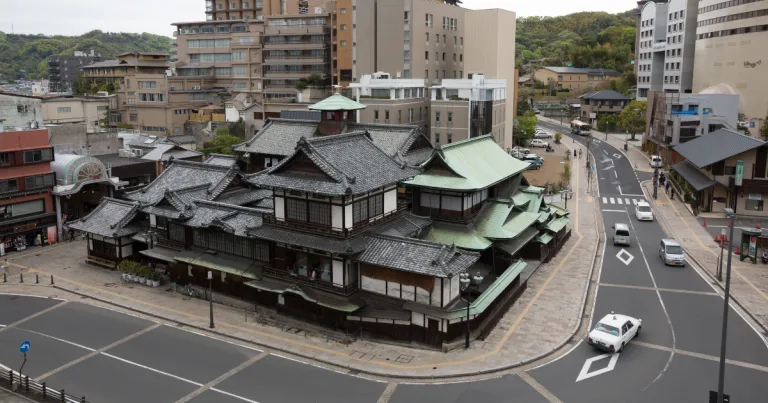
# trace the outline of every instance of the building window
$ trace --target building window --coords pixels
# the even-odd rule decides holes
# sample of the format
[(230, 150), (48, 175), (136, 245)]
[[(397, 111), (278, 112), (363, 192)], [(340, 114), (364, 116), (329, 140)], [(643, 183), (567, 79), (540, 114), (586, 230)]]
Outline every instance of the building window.
[(452, 123), (453, 121), (453, 112), (447, 112), (447, 119), (448, 123)]
[(374, 110), (374, 119), (377, 120), (379, 119), (379, 110)]
[(132, 113), (129, 116), (129, 121), (133, 122), (137, 122), (138, 120), (138, 114)]
[(750, 195), (750, 199), (745, 200), (745, 209), (751, 211), (763, 211), (763, 200), (755, 200), (751, 199), (752, 196)]
[(48, 187), (52, 187), (54, 184), (54, 174), (49, 174), (45, 175), (33, 176), (25, 177), (25, 185), (27, 190)]
[(372, 196), (368, 200), (368, 208), (369, 218), (374, 218), (383, 215), (384, 211), (383, 206), (383, 202), (384, 196), (382, 194)]
[(353, 224), (357, 224), (368, 220), (369, 217), (368, 212), (368, 200), (362, 200), (353, 203)]
[(347, 29), (347, 25), (345, 24), (341, 24), (340, 26), (342, 31), (346, 31)]
[(427, 79), (429, 78), (429, 74), (428, 70), (425, 70), (424, 78)]
[(304, 200), (300, 200), (288, 198), (286, 200), (286, 218), (290, 220), (301, 221), (307, 222), (307, 202)]
[(460, 37), (460, 45), (462, 46), (464, 45), (463, 41), (463, 37)]
[(11, 163), (11, 153), (0, 153), (0, 165), (10, 165)]
[(37, 213), (41, 213), (45, 211), (44, 199), (38, 199), (19, 203), (0, 206), (0, 219), (28, 215)]
[(413, 108), (409, 108), (408, 111), (408, 122), (412, 122), (413, 120)]
[(435, 121), (439, 126), (440, 120), (440, 112), (435, 112)]
[(444, 51), (442, 54), (442, 60), (445, 61), (445, 58), (446, 54)]
[(345, 8), (341, 8), (340, 10), (340, 14), (344, 15), (347, 14), (347, 9)]
[(429, 51), (425, 51), (425, 60), (427, 60), (428, 62), (429, 58)]
[(71, 107), (57, 107), (57, 113), (71, 113)]
[(426, 32), (425, 35), (425, 39), (428, 43), (429, 39), (429, 32)]
[(49, 149), (35, 150), (30, 150), (24, 151), (23, 157), (24, 159), (24, 163), (31, 163), (45, 161), (51, 161), (52, 157), (52, 149), (48, 148)]
[(29, 111), (29, 105), (21, 104), (22, 105), (17, 105), (17, 112), (20, 113), (28, 113)]
[(157, 88), (157, 82), (155, 81), (139, 81), (139, 88), (142, 89), (150, 89)]
[(440, 143), (440, 135), (439, 133), (435, 133), (435, 145), (439, 145)]
[(2, 193), (13, 192), (18, 191), (18, 183), (16, 179), (10, 179), (6, 180), (0, 181), (0, 193)]
[(447, 143), (452, 143), (452, 134), (450, 133), (448, 134), (447, 135)]
[(390, 112), (389, 110), (385, 110), (385, 120), (388, 121), (389, 121), (390, 117)]
[(347, 41), (345, 40), (343, 40), (340, 42), (341, 46), (347, 46)]
[(331, 225), (331, 209), (329, 204), (323, 203), (313, 202), (309, 202), (309, 222), (311, 223), (329, 226)]

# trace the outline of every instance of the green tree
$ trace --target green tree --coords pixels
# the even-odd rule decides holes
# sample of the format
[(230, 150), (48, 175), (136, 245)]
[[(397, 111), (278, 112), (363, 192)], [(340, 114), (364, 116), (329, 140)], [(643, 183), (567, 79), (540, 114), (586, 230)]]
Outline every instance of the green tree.
[(239, 137), (231, 135), (227, 129), (223, 128), (219, 128), (216, 132), (216, 135), (213, 142), (216, 146), (220, 148), (220, 153), (225, 154), (234, 154), (233, 149), (232, 149), (234, 145), (242, 143), (242, 139)]
[(531, 111), (531, 107), (529, 102), (526, 100), (522, 101), (517, 102), (517, 112), (516, 116), (521, 116), (525, 115), (528, 111)]
[(533, 136), (535, 132), (537, 121), (537, 117), (531, 110), (522, 115), (517, 117), (513, 129), (514, 140), (517, 145), (525, 146), (527, 143)]
[(764, 140), (768, 140), (768, 116), (767, 116), (759, 130), (760, 137)]
[(647, 102), (643, 101), (632, 100), (629, 105), (626, 106), (619, 116), (618, 121), (619, 127), (625, 131), (631, 134), (631, 139), (635, 140), (636, 133), (645, 131), (646, 122), (645, 118), (647, 107)]
[(73, 94), (77, 95), (88, 94), (91, 90), (91, 85), (87, 79), (81, 75), (78, 75), (74, 83), (73, 82), (72, 90)]
[(246, 133), (246, 124), (242, 117), (240, 117), (237, 122), (231, 123), (229, 126), (229, 133), (235, 136), (242, 138), (244, 138)]

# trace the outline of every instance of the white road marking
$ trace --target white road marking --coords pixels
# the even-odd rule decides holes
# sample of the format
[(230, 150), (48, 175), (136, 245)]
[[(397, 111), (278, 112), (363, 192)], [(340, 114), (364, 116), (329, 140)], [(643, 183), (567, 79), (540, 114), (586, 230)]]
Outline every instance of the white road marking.
[(603, 209), (600, 211), (607, 212), (613, 212), (622, 213), (626, 213), (626, 210), (615, 210)]
[(630, 203), (630, 199), (626, 198), (625, 197), (625, 201), (628, 206)]
[[(612, 371), (615, 367), (619, 357), (620, 353), (609, 353), (591, 358), (586, 360), (576, 380), (578, 382), (599, 375)], [(591, 372), (588, 371), (592, 363), (604, 359), (610, 357), (609, 363), (607, 367)]]
[(133, 365), (143, 369), (163, 375), (182, 381), (188, 383), (201, 387), (203, 386), (203, 384), (169, 373), (146, 366), (108, 353), (102, 352), (101, 354), (107, 357), (109, 357), (125, 363)]
[(615, 177), (618, 178), (618, 175), (616, 170), (614, 170)]
[(606, 197), (602, 197), (603, 204), (604, 203), (608, 204), (607, 203), (608, 201)]
[[(634, 256), (625, 249), (623, 247), (616, 255), (617, 259), (618, 259), (623, 263), (628, 266), (633, 260)], [(627, 255), (624, 258), (623, 255)]]
[(638, 201), (636, 199), (632, 199), (633, 204), (636, 205), (638, 204)]
[(615, 203), (615, 199), (613, 198), (611, 198), (609, 199), (611, 204), (614, 204)]
[(621, 204), (622, 206), (623, 202), (621, 198), (617, 198), (617, 201), (620, 206)]

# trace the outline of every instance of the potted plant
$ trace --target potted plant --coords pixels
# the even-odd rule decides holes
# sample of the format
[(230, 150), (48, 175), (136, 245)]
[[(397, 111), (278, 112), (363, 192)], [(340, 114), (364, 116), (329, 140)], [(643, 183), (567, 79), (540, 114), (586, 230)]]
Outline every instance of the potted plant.
[(554, 136), (555, 143), (560, 144), (563, 134), (560, 132), (556, 132)]
[(151, 276), (152, 286), (155, 287), (159, 287), (160, 285), (161, 276), (160, 273), (156, 272), (153, 272)]
[(138, 272), (138, 280), (139, 284), (146, 284), (147, 279), (147, 275), (146, 270), (144, 267), (139, 267)]

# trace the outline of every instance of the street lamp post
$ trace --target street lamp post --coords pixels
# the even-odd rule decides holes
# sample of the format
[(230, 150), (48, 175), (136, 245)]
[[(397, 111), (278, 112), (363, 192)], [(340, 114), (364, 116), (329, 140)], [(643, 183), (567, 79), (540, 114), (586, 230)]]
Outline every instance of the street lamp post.
[(208, 326), (212, 329), (215, 327), (214, 324), (213, 308), (212, 299), (212, 283), (213, 275), (212, 271), (208, 271), (207, 273), (207, 277), (209, 281), (209, 293), (210, 317), (210, 326)]
[[(465, 348), (470, 349), (471, 328), (470, 323), (470, 302), (469, 297), (470, 291), (472, 286), (469, 273), (465, 272), (460, 274), (460, 281), (461, 293), (465, 295), (466, 309), (466, 320), (467, 326), (466, 331)], [(483, 279), (479, 272), (473, 277), (476, 287), (480, 287), (479, 286)]]
[(732, 250), (734, 232), (736, 208), (738, 201), (738, 192), (743, 180), (743, 161), (737, 161), (735, 180), (734, 195), (732, 209), (728, 208), (724, 209), (727, 217), (728, 215), (730, 222), (729, 247), (729, 253), (727, 257), (723, 318), (721, 338), (721, 348), (719, 366), (718, 393), (718, 403), (724, 403), (724, 392), (725, 370), (726, 350), (727, 328), (729, 308)]
[(658, 167), (654, 168), (653, 179), (653, 197), (655, 201), (658, 197), (658, 185), (659, 171)]

